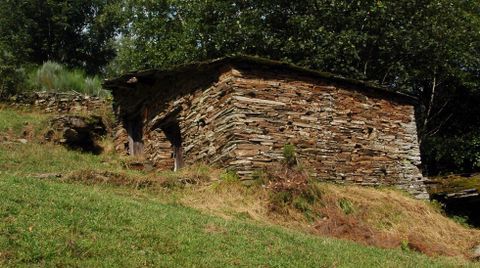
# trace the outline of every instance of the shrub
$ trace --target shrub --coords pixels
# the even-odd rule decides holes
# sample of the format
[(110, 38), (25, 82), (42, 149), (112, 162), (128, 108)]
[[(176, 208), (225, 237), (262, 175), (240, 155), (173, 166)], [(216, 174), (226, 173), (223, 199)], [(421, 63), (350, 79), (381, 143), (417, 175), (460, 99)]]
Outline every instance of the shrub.
[(4, 65), (0, 64), (0, 98), (6, 97), (17, 93), (22, 90), (25, 83), (25, 71), (21, 68), (17, 68), (11, 65)]
[(271, 169), (267, 169), (265, 177), (267, 179), (266, 188), (270, 190), (269, 203), (270, 210), (282, 213), (288, 212), (289, 208), (292, 208), (304, 214), (307, 218), (311, 218), (315, 213), (314, 204), (321, 200), (322, 195), (322, 191), (319, 185), (310, 179), (308, 173), (301, 169), (284, 164), (276, 166)]
[(354, 212), (354, 207), (351, 201), (347, 199), (343, 198), (339, 200), (339, 205), (343, 212), (347, 215), (348, 215)]
[(268, 183), (269, 180), (268, 175), (266, 171), (261, 169), (257, 169), (259, 170), (255, 170), (252, 174), (251, 177), (254, 182), (254, 184), (260, 185), (264, 185)]
[(311, 209), (311, 202), (310, 202), (304, 197), (302, 196), (298, 196), (294, 198), (292, 202), (293, 207), (302, 212), (309, 212)]
[(69, 70), (59, 63), (48, 61), (41, 66), (29, 74), (28, 82), (32, 88), (50, 92), (74, 92), (88, 95), (101, 96), (103, 97), (108, 96), (108, 92), (102, 89), (100, 78), (98, 76), (88, 77), (82, 70)]
[(285, 161), (288, 166), (294, 166), (297, 162), (295, 149), (294, 145), (289, 144), (285, 144), (283, 150), (283, 154)]
[(17, 93), (23, 89), (25, 85), (25, 80), (26, 76), (25, 73), (25, 69), (18, 64), (13, 56), (5, 51), (0, 51), (0, 98), (4, 98)]
[(271, 205), (270, 203), (270, 208), (275, 211), (280, 211), (284, 209), (293, 202), (293, 193), (288, 191), (279, 191), (277, 192), (272, 192), (270, 195), (270, 199)]
[(460, 216), (456, 215), (451, 217), (452, 219), (453, 220), (459, 224), (465, 227), (470, 227), (469, 222), (468, 224), (469, 220), (469, 217), (467, 216)]
[(227, 170), (222, 174), (221, 173), (220, 178), (222, 181), (229, 182), (234, 182), (239, 181), (240, 178), (239, 177), (237, 173), (233, 170)]

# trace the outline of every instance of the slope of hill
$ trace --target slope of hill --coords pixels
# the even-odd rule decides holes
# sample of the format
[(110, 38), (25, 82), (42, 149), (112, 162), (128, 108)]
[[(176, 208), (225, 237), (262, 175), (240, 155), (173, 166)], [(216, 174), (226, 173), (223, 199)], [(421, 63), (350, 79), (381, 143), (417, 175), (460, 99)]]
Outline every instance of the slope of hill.
[[(478, 241), (479, 231), (464, 227), (445, 217), (430, 205), (390, 189), (377, 189), (319, 184), (321, 198), (312, 203), (283, 204), (280, 210), (272, 210), (272, 191), (260, 186), (243, 187), (239, 184), (231, 174), (207, 167), (197, 167), (177, 173), (148, 173), (125, 169), (128, 160), (109, 153), (109, 140), (104, 140), (105, 154), (94, 155), (68, 150), (58, 145), (41, 142), (42, 130), (49, 115), (18, 111), (0, 107), (0, 266), (79, 266), (86, 267), (107, 266), (223, 267), (227, 266), (270, 267), (380, 267), (443, 267), (474, 264), (462, 258), (428, 257), (415, 251), (420, 251), (434, 255), (468, 255), (468, 249)], [(423, 234), (419, 239), (428, 244), (425, 250), (413, 236)], [(360, 243), (324, 237), (324, 235), (354, 240)], [(378, 244), (378, 241), (391, 241), (386, 245)], [(437, 239), (436, 249), (430, 244)], [(394, 248), (383, 249), (367, 245)]]
[(227, 220), (207, 215), (180, 205), (166, 204), (150, 199), (122, 195), (101, 187), (92, 187), (35, 180), (3, 174), (0, 183), (1, 214), (0, 229), (0, 264), (15, 266), (19, 265), (105, 267), (136, 267), (140, 266), (187, 267), (223, 267), (227, 266), (270, 267), (314, 267), (351, 266), (362, 267), (382, 266), (441, 267), (455, 264), (446, 260), (434, 260), (416, 253), (397, 250), (386, 250), (361, 246), (355, 243), (307, 235), (300, 232), (238, 220)]

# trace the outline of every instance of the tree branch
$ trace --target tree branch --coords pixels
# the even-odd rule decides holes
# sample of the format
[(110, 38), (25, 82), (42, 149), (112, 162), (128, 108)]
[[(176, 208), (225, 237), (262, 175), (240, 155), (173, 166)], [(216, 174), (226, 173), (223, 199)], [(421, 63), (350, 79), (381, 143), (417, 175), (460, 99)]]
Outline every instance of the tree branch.
[(428, 105), (423, 124), (423, 128), (427, 128), (426, 127), (429, 122), (429, 118), (432, 110), (433, 103), (435, 98), (435, 93), (437, 85), (436, 78), (436, 71), (434, 71), (434, 75), (433, 79), (432, 90), (430, 95), (430, 99)]

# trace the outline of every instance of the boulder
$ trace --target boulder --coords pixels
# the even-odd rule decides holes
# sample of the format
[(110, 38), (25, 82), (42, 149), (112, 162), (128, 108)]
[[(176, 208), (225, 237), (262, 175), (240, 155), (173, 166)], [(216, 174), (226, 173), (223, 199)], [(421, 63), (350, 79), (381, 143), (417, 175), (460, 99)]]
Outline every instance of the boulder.
[(475, 261), (480, 261), (480, 245), (479, 245), (475, 247), (474, 247), (472, 251), (472, 259), (477, 260)]
[(65, 115), (53, 118), (50, 122), (50, 129), (44, 134), (45, 140), (65, 145), (69, 148), (82, 150), (83, 151), (95, 153), (99, 153), (103, 150), (97, 143), (98, 139), (103, 136), (106, 135), (107, 131), (106, 127), (101, 117), (97, 116), (91, 116), (87, 117), (74, 115)]
[(480, 226), (480, 173), (473, 174), (458, 174), (445, 176), (441, 176), (430, 178), (428, 185), (428, 190), (432, 199), (436, 200), (443, 204), (446, 213), (450, 215), (460, 216), (467, 219), (467, 223), (476, 227)]

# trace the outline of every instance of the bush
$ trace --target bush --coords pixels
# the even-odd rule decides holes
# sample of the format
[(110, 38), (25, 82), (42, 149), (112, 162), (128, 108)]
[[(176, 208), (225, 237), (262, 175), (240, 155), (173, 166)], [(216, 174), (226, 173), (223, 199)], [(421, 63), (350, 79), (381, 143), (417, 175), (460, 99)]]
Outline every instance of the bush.
[(22, 90), (25, 85), (25, 79), (26, 77), (24, 68), (21, 68), (16, 62), (14, 57), (10, 54), (5, 51), (0, 51), (0, 98), (4, 98), (17, 93)]
[(29, 74), (28, 81), (31, 87), (35, 89), (51, 92), (74, 92), (87, 95), (102, 96), (108, 96), (108, 92), (102, 89), (100, 78), (98, 76), (88, 77), (82, 70), (69, 70), (59, 63), (48, 61), (41, 66)]
[(9, 97), (7, 96), (13, 95), (21, 91), (25, 84), (25, 71), (21, 68), (16, 68), (15, 66), (7, 65), (0, 65), (0, 98)]
[(266, 170), (264, 177), (267, 181), (266, 183), (266, 188), (270, 190), (269, 199), (269, 207), (271, 211), (275, 211), (281, 213), (288, 213), (289, 209), (293, 209), (303, 213), (307, 219), (312, 219), (313, 215), (317, 214), (314, 205), (322, 199), (322, 190), (318, 184), (311, 180), (308, 173), (304, 170), (295, 166), (290, 166), (286, 163), (275, 166)]
[(225, 182), (236, 182), (240, 180), (240, 179), (237, 173), (233, 170), (226, 170), (225, 172), (220, 175), (220, 179)]
[(469, 217), (467, 216), (460, 216), (456, 215), (451, 217), (452, 219), (453, 220), (459, 224), (465, 227), (471, 227), (468, 222), (469, 222)]
[(296, 154), (294, 145), (289, 144), (285, 144), (283, 150), (283, 154), (285, 161), (288, 166), (293, 166), (297, 164)]
[(254, 183), (252, 184), (257, 185), (266, 185), (269, 181), (268, 175), (266, 171), (262, 169), (257, 169), (252, 173), (251, 178), (252, 179)]
[(353, 204), (350, 200), (343, 198), (339, 200), (339, 206), (346, 215), (348, 215), (354, 212), (354, 208)]

